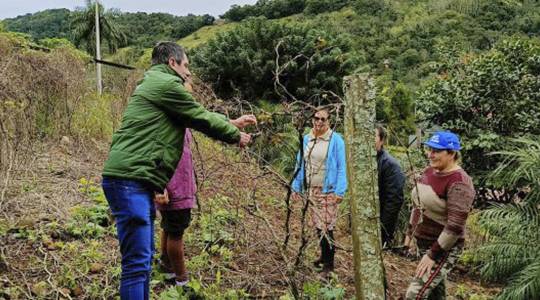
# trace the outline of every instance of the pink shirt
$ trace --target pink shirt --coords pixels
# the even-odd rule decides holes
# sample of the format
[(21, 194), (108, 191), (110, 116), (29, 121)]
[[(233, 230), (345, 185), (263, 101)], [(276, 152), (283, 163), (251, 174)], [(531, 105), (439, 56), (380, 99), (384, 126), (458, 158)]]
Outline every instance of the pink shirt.
[(170, 180), (166, 187), (169, 197), (169, 203), (166, 205), (157, 205), (157, 210), (171, 210), (190, 209), (195, 207), (196, 203), (196, 199), (195, 195), (197, 190), (191, 149), (190, 147), (193, 138), (190, 130), (186, 128), (184, 139), (184, 143), (183, 152), (174, 174)]

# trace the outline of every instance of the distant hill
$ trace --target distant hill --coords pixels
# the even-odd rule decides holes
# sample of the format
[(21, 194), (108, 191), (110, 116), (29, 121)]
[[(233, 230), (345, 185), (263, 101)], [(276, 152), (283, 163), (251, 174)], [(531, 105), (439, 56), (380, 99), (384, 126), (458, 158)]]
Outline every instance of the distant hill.
[[(176, 40), (184, 37), (204, 26), (210, 25), (214, 23), (214, 17), (208, 14), (199, 16), (190, 14), (186, 16), (177, 16), (165, 13), (147, 13), (143, 12), (131, 13), (114, 10), (116, 16), (115, 21), (118, 26), (128, 37), (128, 46), (134, 46), (142, 48), (151, 47), (158, 41), (163, 40)], [(67, 9), (49, 9), (35, 13), (19, 16), (15, 18), (3, 19), (5, 30), (29, 34), (33, 39), (37, 41), (44, 38), (65, 38), (73, 42), (71, 22), (75, 12)]]
[(5, 19), (2, 21), (4, 24), (6, 29), (10, 31), (20, 32), (28, 34), (36, 40), (47, 38), (69, 38), (71, 30), (70, 27), (71, 16), (72, 12), (67, 9), (50, 9), (31, 14), (22, 15), (15, 18)]

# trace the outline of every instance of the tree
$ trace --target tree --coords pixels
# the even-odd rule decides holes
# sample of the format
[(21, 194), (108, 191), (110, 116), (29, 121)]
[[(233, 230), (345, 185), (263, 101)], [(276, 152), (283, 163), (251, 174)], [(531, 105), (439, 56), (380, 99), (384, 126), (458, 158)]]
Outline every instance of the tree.
[(350, 0), (306, 0), (305, 8), (303, 13), (310, 14), (317, 14), (327, 12), (335, 11), (340, 9), (349, 4)]
[(256, 17), (263, 16), (269, 19), (276, 19), (281, 18), (302, 12), (305, 7), (305, 0), (259, 0), (253, 5), (232, 5), (230, 9), (220, 17), (233, 21), (240, 21), (250, 17)]
[[(79, 47), (84, 46), (87, 51), (92, 54), (95, 54), (95, 1), (87, 0), (85, 8), (76, 11), (71, 24), (74, 26), (74, 44)], [(108, 46), (109, 52), (114, 53), (118, 48), (127, 44), (127, 39), (125, 34), (118, 29), (115, 20), (120, 12), (113, 10), (105, 11), (103, 6), (98, 3), (100, 34), (100, 40), (104, 40)]]
[(32, 14), (28, 14), (9, 19), (5, 19), (4, 21), (7, 30), (28, 33), (36, 40), (47, 38), (68, 38), (70, 34), (70, 30), (71, 12), (67, 9), (49, 9)]
[(463, 160), (465, 167), (476, 179), (480, 179), (477, 184), (485, 185), (488, 172), (496, 168), (501, 159), (497, 156), (487, 156), (490, 152), (504, 150), (508, 146), (510, 139), (528, 134), (540, 134), (540, 105), (540, 45), (535, 40), (524, 38), (512, 38), (501, 42), (491, 50), (474, 58), (467, 57), (458, 65), (420, 91), (417, 106), (418, 113), (417, 118), (456, 132), (461, 135), (463, 146)]
[(389, 138), (392, 143), (398, 142), (401, 145), (407, 145), (409, 135), (414, 133), (414, 105), (411, 93), (405, 85), (401, 83), (397, 83), (395, 86), (388, 90), (389, 95), (384, 98), (385, 107), (384, 105), (385, 115), (387, 119), (387, 127), (390, 134)]
[[(351, 53), (350, 36), (335, 33), (294, 23), (286, 25), (261, 19), (255, 19), (244, 23), (232, 30), (221, 34), (197, 50), (192, 56), (192, 62), (201, 78), (207, 82), (212, 82), (214, 89), (219, 96), (226, 98), (237, 96), (253, 101), (261, 99), (280, 100), (292, 100), (281, 88), (277, 93), (274, 84), (276, 72), (276, 61), (283, 69), (279, 75), (280, 81), (295, 98), (316, 103), (330, 100), (330, 94), (325, 92), (330, 91), (336, 94), (342, 94), (341, 87), (342, 78), (354, 69), (357, 58)], [(279, 59), (276, 53), (276, 47), (279, 53)]]

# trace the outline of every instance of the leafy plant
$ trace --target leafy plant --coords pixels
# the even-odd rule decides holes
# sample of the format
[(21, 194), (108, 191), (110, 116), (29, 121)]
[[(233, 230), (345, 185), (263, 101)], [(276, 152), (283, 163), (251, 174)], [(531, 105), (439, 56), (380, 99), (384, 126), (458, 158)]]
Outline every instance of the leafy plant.
[(540, 251), (537, 246), (540, 241), (540, 209), (538, 205), (540, 201), (540, 143), (537, 136), (530, 139), (523, 138), (512, 141), (514, 146), (511, 150), (497, 153), (503, 157), (503, 162), (493, 173), (494, 181), (507, 188), (521, 189), (524, 193), (515, 200), (513, 204), (505, 205), (495, 205), (480, 214), (479, 225), (486, 231), (487, 237), (486, 243), (476, 249), (476, 261), (482, 264), (480, 270), (484, 279), (501, 281), (508, 279), (508, 283), (497, 299), (521, 300), (534, 298), (540, 294)]
[(332, 300), (345, 299), (345, 290), (341, 284), (339, 283), (339, 279), (336, 274), (333, 274), (328, 283), (324, 284), (318, 281), (314, 282), (308, 282), (304, 283), (303, 288), (303, 299), (317, 299)]
[(210, 284), (206, 284), (199, 280), (194, 278), (191, 279), (186, 288), (182, 287), (172, 287), (163, 292), (159, 296), (159, 300), (169, 300), (192, 299), (205, 299), (228, 300), (232, 300), (245, 299), (249, 298), (249, 294), (240, 289), (226, 289), (222, 287), (221, 274), (218, 270), (215, 281)]
[[(294, 97), (311, 103), (326, 102), (323, 95), (327, 90), (342, 95), (341, 79), (355, 68), (355, 57), (347, 53), (351, 50), (350, 37), (344, 34), (337, 34), (320, 28), (311, 28), (296, 23), (286, 25), (275, 22), (268, 22), (262, 19), (255, 19), (244, 23), (228, 32), (222, 33), (198, 49), (192, 56), (192, 61), (202, 79), (213, 83), (213, 87), (218, 95), (226, 99), (236, 96), (255, 103), (261, 99), (270, 99), (275, 102), (282, 100), (293, 100), (280, 87), (276, 93), (274, 82), (277, 64), (284, 68), (279, 75), (280, 81)], [(279, 58), (275, 51), (279, 51)]]
[(504, 156), (487, 156), (491, 152), (505, 149), (509, 143), (510, 139), (528, 134), (540, 134), (540, 127), (536, 125), (540, 119), (540, 106), (536, 105), (540, 98), (540, 45), (532, 39), (514, 37), (501, 42), (490, 51), (467, 61), (449, 72), (447, 77), (436, 80), (420, 91), (417, 106), (419, 115), (417, 118), (456, 132), (461, 135), (463, 147), (463, 160), (465, 169), (475, 177), (480, 178), (479, 183), (486, 184), (485, 180), (489, 170), (495, 169)]
[(99, 237), (108, 232), (112, 232), (110, 217), (109, 212), (109, 208), (102, 190), (97, 184), (84, 178), (79, 179), (80, 186), (79, 190), (84, 193), (92, 199), (95, 205), (89, 207), (79, 205), (72, 208), (72, 216), (66, 225), (67, 233), (75, 237), (90, 238), (94, 238)]

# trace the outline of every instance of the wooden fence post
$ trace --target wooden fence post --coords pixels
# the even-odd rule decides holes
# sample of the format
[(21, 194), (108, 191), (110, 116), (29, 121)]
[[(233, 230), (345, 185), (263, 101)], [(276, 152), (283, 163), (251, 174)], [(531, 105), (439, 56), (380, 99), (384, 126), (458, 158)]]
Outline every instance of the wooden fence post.
[(355, 281), (356, 299), (367, 300), (378, 300), (385, 299), (384, 276), (384, 267), (382, 259), (379, 214), (377, 171), (375, 141), (375, 89), (373, 81), (367, 74), (349, 76), (344, 78), (345, 106), (345, 139), (347, 154), (348, 195), (351, 212)]

